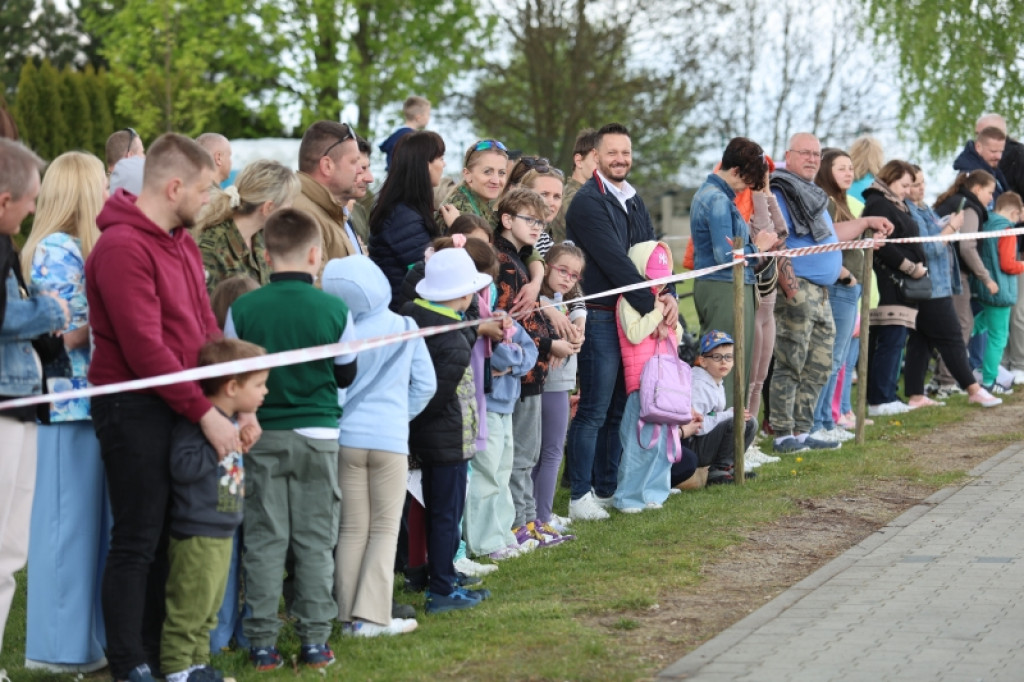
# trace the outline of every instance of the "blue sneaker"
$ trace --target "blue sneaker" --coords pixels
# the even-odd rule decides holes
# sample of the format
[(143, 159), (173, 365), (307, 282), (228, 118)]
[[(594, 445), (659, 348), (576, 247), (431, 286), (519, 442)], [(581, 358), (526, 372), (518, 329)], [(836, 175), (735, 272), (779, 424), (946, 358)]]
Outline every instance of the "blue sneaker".
[(807, 447), (812, 450), (837, 450), (841, 448), (842, 444), (838, 442), (825, 440), (821, 440), (808, 436), (804, 442)]
[(479, 588), (475, 589), (463, 589), (463, 591), (471, 597), (478, 601), (482, 601), (490, 598), (491, 594), (490, 590), (485, 588)]
[(476, 592), (488, 592), (487, 596), (489, 596), (489, 591), (483, 590), (470, 591), (457, 587), (448, 595), (443, 595), (433, 594), (427, 589), (426, 596), (425, 611), (430, 614), (471, 608), (476, 606), (482, 601), (482, 597), (471, 596)]
[(461, 572), (457, 572), (457, 578), (454, 587), (468, 587), (480, 584), (483, 580), (479, 577), (471, 576)]
[(138, 666), (130, 671), (127, 678), (128, 682), (156, 682), (155, 678), (151, 673), (150, 667), (146, 664), (143, 664)]
[(300, 652), (300, 660), (306, 665), (313, 668), (323, 668), (335, 663), (335, 657), (331, 649), (327, 643), (322, 644), (302, 644)]
[(794, 437), (785, 437), (780, 440), (773, 441), (773, 451), (782, 454), (790, 454), (807, 451), (811, 449), (807, 443), (801, 442)]
[(283, 665), (283, 659), (276, 646), (270, 646), (266, 647), (250, 647), (249, 658), (258, 671), (267, 671), (279, 668)]

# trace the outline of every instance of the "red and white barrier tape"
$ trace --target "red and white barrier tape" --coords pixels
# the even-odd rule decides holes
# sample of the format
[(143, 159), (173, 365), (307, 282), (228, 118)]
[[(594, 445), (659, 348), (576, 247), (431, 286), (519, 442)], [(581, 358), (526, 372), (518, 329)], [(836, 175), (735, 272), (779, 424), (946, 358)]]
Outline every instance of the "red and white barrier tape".
[[(0, 402), (0, 410), (4, 410), (59, 401), (147, 389), (182, 382), (267, 369), (340, 356), (478, 325), (488, 320), (469, 320), (461, 322), (409, 331), (397, 334), (281, 352), (244, 360), (239, 360), (152, 377), (58, 393), (25, 397)], [(958, 241), (1024, 235), (1024, 227), (998, 231), (891, 239), (867, 239), (753, 254), (734, 251), (734, 257), (753, 259), (772, 256), (797, 257), (824, 252), (863, 248), (871, 248), (889, 243), (909, 243)], [(735, 263), (731, 262), (591, 294), (557, 304), (535, 308), (531, 311), (620, 294), (635, 290), (666, 286), (734, 267)]]

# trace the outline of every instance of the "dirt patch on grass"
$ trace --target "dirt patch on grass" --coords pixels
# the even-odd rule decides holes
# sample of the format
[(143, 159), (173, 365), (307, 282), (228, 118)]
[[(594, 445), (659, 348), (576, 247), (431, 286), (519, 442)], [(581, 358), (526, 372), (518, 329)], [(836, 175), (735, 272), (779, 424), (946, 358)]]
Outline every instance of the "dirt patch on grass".
[[(703, 568), (704, 581), (687, 590), (662, 597), (656, 605), (643, 611), (595, 618), (594, 622), (615, 632), (623, 649), (637, 657), (641, 665), (662, 669), (755, 610), (894, 519), (898, 515), (935, 492), (935, 488), (907, 479), (876, 479), (843, 496), (820, 499), (803, 499), (796, 502), (804, 511), (754, 529), (747, 535), (747, 541), (732, 547)], [(1013, 404), (997, 410), (977, 410), (966, 422), (933, 430), (912, 444), (910, 458), (924, 473), (968, 471), (1019, 438), (1024, 405)]]

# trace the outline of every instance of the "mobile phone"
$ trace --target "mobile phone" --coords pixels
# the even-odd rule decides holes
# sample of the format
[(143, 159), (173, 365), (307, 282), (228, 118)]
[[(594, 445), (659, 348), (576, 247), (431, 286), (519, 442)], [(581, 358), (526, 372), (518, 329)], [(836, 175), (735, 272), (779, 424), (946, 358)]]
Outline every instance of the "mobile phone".
[(966, 198), (962, 198), (960, 202), (956, 212), (958, 213), (962, 212), (965, 206), (966, 202)]

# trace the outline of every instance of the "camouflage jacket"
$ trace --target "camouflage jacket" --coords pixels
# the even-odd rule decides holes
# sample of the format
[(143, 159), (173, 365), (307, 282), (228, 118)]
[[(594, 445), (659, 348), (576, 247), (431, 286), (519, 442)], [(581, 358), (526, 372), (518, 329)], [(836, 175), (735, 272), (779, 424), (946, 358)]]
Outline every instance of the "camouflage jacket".
[[(472, 214), (478, 215), (486, 219), (491, 225), (492, 229), (497, 230), (497, 222), (495, 214), (490, 205), (464, 185), (460, 183), (448, 195), (442, 203), (452, 205), (459, 211), (459, 215)], [(442, 234), (448, 235), (448, 227), (443, 218), (438, 211), (436, 222)]]
[(231, 218), (224, 222), (205, 229), (200, 235), (198, 244), (202, 255), (208, 292), (212, 294), (217, 285), (226, 279), (236, 275), (246, 275), (252, 277), (262, 286), (269, 282), (270, 268), (265, 257), (264, 239), (262, 229), (252, 237), (252, 250), (248, 248), (241, 234)]

